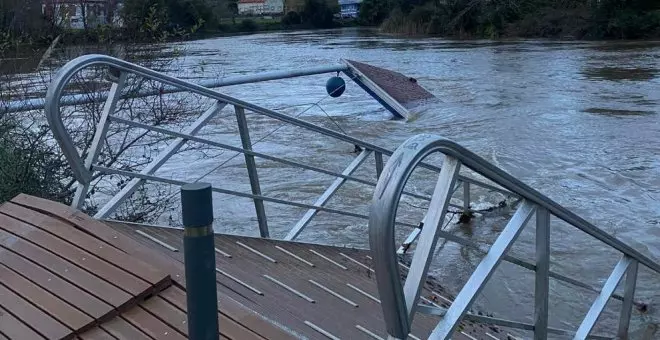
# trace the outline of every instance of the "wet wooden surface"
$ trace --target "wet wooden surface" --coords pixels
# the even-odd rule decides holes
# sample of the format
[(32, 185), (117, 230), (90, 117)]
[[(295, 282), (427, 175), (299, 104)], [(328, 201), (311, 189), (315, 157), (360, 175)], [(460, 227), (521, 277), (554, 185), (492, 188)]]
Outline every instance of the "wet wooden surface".
[(147, 297), (171, 284), (170, 274), (159, 270), (86, 232), (77, 225), (58, 218), (42, 208), (52, 206), (60, 209), (65, 206), (20, 194), (12, 203), (6, 203), (0, 206), (0, 297), (1, 312), (0, 334), (9, 339), (69, 339), (83, 333), (131, 308)]
[(400, 73), (381, 68), (367, 64), (349, 60), (347, 60), (349, 63), (397, 101), (406, 107), (409, 107), (421, 101), (435, 98), (435, 96), (419, 85), (415, 79), (404, 75)]
[[(299, 337), (314, 339), (327, 338), (312, 327), (310, 323), (341, 339), (374, 339), (358, 328), (367, 329), (382, 338), (387, 338), (380, 304), (365, 294), (378, 298), (378, 292), (371, 265), (369, 251), (226, 235), (215, 235), (216, 266), (221, 272), (216, 273), (221, 310), (225, 301), (237, 301), (260, 314), (289, 329)], [(159, 251), (175, 261), (183, 262), (183, 234), (181, 229), (149, 227), (111, 222), (107, 222), (116, 230), (128, 235), (146, 246)], [(455, 335), (453, 339), (505, 339), (501, 335), (483, 325), (464, 324), (463, 332)], [(437, 323), (439, 318), (418, 314), (414, 320), (412, 338), (426, 339)], [(423, 295), (432, 299), (439, 305), (448, 306), (451, 297), (438, 288), (432, 291), (428, 286)], [(182, 308), (185, 304), (185, 296), (182, 291), (167, 289), (165, 299)], [(437, 297), (433, 293), (444, 296), (447, 301)], [(269, 277), (286, 286), (274, 282)], [(252, 331), (258, 327), (251, 325)], [(264, 337), (269, 338), (266, 334), (260, 333)]]
[[(183, 232), (179, 229), (140, 226), (98, 221), (61, 204), (21, 194), (11, 202), (0, 206), (0, 300), (0, 338), (15, 339), (187, 339), (186, 294), (183, 260)], [(323, 331), (340, 339), (374, 339), (370, 333), (384, 339), (386, 334), (369, 252), (362, 250), (223, 235), (215, 235), (220, 339), (274, 340), (303, 338), (324, 339)], [(453, 339), (504, 339), (500, 335), (481, 325), (467, 324)], [(417, 314), (410, 339), (426, 339), (437, 323), (436, 317)], [(436, 304), (447, 306), (451, 298), (436, 286), (427, 286), (422, 295), (434, 298)]]

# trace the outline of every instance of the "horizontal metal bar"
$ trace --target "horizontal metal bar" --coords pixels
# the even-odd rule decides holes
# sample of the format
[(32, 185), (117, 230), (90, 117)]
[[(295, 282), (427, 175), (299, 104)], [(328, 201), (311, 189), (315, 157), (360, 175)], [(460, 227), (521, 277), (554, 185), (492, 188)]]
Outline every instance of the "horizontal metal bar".
[[(61, 118), (60, 106), (65, 85), (77, 73), (86, 67), (106, 65), (120, 71), (130, 73), (174, 87), (182, 91), (187, 91), (249, 110), (277, 120), (307, 129), (367, 149), (387, 155), (392, 155), (392, 151), (333, 130), (322, 127), (298, 118), (274, 111), (218, 92), (200, 85), (196, 84), (171, 76), (116, 58), (104, 55), (91, 54), (79, 57), (67, 63), (58, 71), (51, 84), (46, 95), (46, 102), (45, 111), (50, 126), (56, 139), (73, 168), (79, 168), (82, 162), (64, 125)], [(508, 195), (519, 196), (506, 190), (459, 175), (459, 179)], [(423, 163), (420, 166), (439, 172), (439, 167)], [(77, 176), (78, 180), (85, 180), (84, 176)]]
[[(326, 212), (368, 220), (369, 216), (362, 214), (349, 212), (308, 204), (289, 201), (263, 196), (256, 195), (230, 190), (213, 187), (212, 191), (219, 193), (252, 199), (261, 199), (265, 201), (279, 204), (292, 206), (309, 209), (315, 209)], [(148, 175), (104, 167), (96, 166), (92, 166), (92, 169), (103, 173), (123, 176), (131, 178), (135, 178), (174, 185), (182, 186), (190, 183), (188, 182), (160, 177), (152, 175)], [(403, 222), (396, 222), (397, 225), (405, 226), (415, 228), (415, 225)]]
[(526, 199), (548, 210), (553, 215), (611, 247), (635, 259), (655, 272), (660, 274), (660, 264), (651, 259), (605, 231), (595, 226), (569, 210), (511, 175), (500, 169), (481, 157), (458, 144), (442, 137), (426, 134), (422, 134), (409, 139), (398, 148), (412, 148), (418, 150), (424, 149), (430, 152), (439, 152), (459, 159), (464, 165), (488, 179)]
[[(474, 241), (466, 240), (442, 230), (438, 232), (439, 237), (445, 238), (449, 241), (468, 247), (481, 253), (486, 255), (486, 251), (482, 250)], [(555, 272), (550, 271), (550, 277), (563, 282), (594, 292), (599, 293), (601, 290), (586, 283), (580, 281)], [(504, 255), (503, 260), (529, 270), (534, 271), (536, 270), (536, 265), (521, 259), (508, 255)], [(623, 297), (618, 294), (613, 294), (612, 297), (613, 298), (623, 301)]]
[[(232, 151), (265, 159), (317, 172), (375, 187), (377, 185), (375, 182), (348, 175), (301, 163), (292, 161), (251, 150), (246, 150), (242, 148), (218, 142), (205, 138), (180, 132), (170, 130), (160, 127), (137, 122), (114, 116), (110, 116), (109, 119), (114, 122), (125, 124), (129, 126), (145, 129), (178, 138), (182, 138), (187, 140), (204, 144)], [(432, 199), (428, 196), (412, 193), (408, 191), (402, 192), (409, 196), (427, 201)], [(461, 205), (450, 204), (450, 206), (458, 209), (462, 209)]]
[[(260, 82), (283, 79), (328, 73), (341, 72), (349, 68), (345, 65), (326, 65), (321, 66), (291, 70), (276, 71), (237, 76), (202, 81), (196, 84), (206, 88), (218, 88), (228, 86)], [(44, 108), (45, 102), (43, 98), (35, 98), (33, 99), (21, 100), (9, 102), (4, 106), (0, 107), (0, 112), (5, 113), (10, 113), (27, 111), (32, 110), (39, 110)], [(185, 92), (188, 90), (173, 86), (167, 86), (160, 89), (141, 90), (136, 93), (131, 93), (127, 91), (121, 94), (121, 99), (134, 98), (140, 98), (158, 95)], [(86, 94), (79, 94), (60, 97), (60, 106), (68, 106), (93, 103), (107, 99), (107, 94), (101, 94), (98, 96), (90, 96)]]
[[(98, 219), (107, 217), (128, 197), (135, 191), (142, 182), (135, 178), (130, 181), (102, 207), (101, 207), (93, 217)], [(187, 138), (177, 138), (158, 154), (158, 156), (142, 169), (140, 172), (144, 174), (152, 174), (168, 161), (170, 157), (176, 153), (186, 142)], [(227, 105), (221, 102), (216, 102), (193, 122), (192, 124), (185, 129), (185, 133), (191, 135), (195, 134), (210, 120)], [(111, 115), (107, 118), (111, 120)], [(91, 170), (92, 167), (86, 167)]]
[[(504, 327), (517, 329), (533, 331), (535, 326), (532, 324), (521, 322), (498, 318), (491, 317), (468, 313), (465, 315), (465, 319), (468, 320), (484, 324), (498, 325)], [(570, 335), (572, 336), (574, 332), (568, 330), (553, 328), (548, 328), (548, 333), (562, 335)], [(592, 335), (587, 338), (592, 339), (607, 340), (611, 340), (614, 338), (607, 336), (596, 335)]]

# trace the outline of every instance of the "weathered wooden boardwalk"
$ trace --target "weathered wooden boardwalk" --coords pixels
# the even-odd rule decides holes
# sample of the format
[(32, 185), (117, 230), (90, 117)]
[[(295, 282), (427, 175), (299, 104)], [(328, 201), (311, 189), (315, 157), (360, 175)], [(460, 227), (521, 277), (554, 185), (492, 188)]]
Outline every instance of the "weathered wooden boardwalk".
[[(186, 294), (182, 248), (183, 230), (101, 222), (61, 204), (22, 194), (0, 208), (0, 339), (187, 339)], [(221, 339), (377, 339), (386, 337), (369, 251), (218, 234), (215, 238), (220, 334)], [(455, 339), (506, 339), (497, 328), (466, 323)], [(415, 319), (410, 339), (427, 339), (438, 318), (420, 314)], [(452, 299), (447, 293), (426, 288), (424, 303), (447, 307)]]

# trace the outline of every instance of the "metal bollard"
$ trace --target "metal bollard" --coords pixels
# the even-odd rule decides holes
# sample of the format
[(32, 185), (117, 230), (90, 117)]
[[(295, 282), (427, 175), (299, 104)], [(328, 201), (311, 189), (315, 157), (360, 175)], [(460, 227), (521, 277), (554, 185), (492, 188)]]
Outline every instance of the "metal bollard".
[(188, 335), (190, 340), (217, 340), (219, 332), (218, 319), (215, 254), (214, 247), (212, 195), (211, 185), (207, 183), (193, 183), (181, 187), (182, 215), (184, 227), (184, 256), (187, 298)]

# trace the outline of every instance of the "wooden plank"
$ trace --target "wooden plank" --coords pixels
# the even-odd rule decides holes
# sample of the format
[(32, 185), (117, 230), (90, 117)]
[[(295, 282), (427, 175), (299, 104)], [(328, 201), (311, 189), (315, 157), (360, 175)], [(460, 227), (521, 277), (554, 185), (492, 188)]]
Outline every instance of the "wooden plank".
[(37, 197), (21, 194), (10, 201), (12, 202), (34, 210), (60, 218), (74, 225), (80, 229), (102, 240), (111, 245), (128, 253), (139, 251), (139, 244), (134, 240), (110, 228), (105, 224), (88, 216), (81, 212), (65, 205)]
[(0, 262), (7, 267), (20, 274), (27, 279), (66, 301), (91, 317), (97, 319), (108, 313), (113, 308), (99, 299), (58, 277), (39, 266), (12, 252), (7, 251), (0, 247)]
[(40, 248), (15, 236), (4, 231), (0, 230), (0, 246), (12, 251), (38, 264), (59, 276), (76, 285), (115, 307), (120, 307), (132, 298), (131, 296), (106, 282), (95, 277), (91, 274)]
[(151, 340), (151, 338), (132, 325), (122, 318), (123, 317), (118, 316), (102, 324), (101, 327), (109, 333), (114, 337), (119, 340)]
[[(222, 334), (232, 339), (253, 339), (258, 340), (263, 338), (255, 333), (249, 328), (243, 324), (237, 322), (219, 312), (219, 327)], [(184, 291), (176, 287), (172, 287), (160, 293), (160, 294), (165, 300), (176, 306), (185, 310), (186, 302), (186, 296)], [(224, 305), (231, 305), (231, 300), (223, 299), (219, 295), (220, 303), (220, 309), (223, 309)], [(271, 324), (264, 324), (265, 328), (258, 328), (258, 330), (268, 331), (268, 327), (273, 329), (276, 327)], [(247, 319), (251, 317), (251, 315), (246, 315)], [(241, 322), (245, 319), (237, 319)], [(290, 340), (293, 337), (289, 336)]]
[(16, 318), (0, 305), (0, 332), (10, 339), (43, 339), (45, 338), (30, 328), (26, 325), (20, 320)]
[(139, 304), (149, 312), (165, 322), (171, 327), (175, 329), (185, 336), (188, 332), (187, 323), (187, 315), (183, 311), (159, 296), (155, 296)]
[(49, 315), (70, 328), (76, 330), (84, 328), (94, 322), (94, 319), (86, 315), (77, 309), (68, 304), (64, 301), (24, 278), (0, 263), (0, 278), (2, 278), (2, 284), (10, 288), (23, 298), (47, 313)]
[(153, 285), (158, 284), (162, 279), (164, 273), (150, 265), (125, 253), (111, 246), (102, 240), (83, 232), (70, 224), (66, 223), (61, 220), (9, 202), (0, 206), (0, 212), (21, 220), (43, 230), (55, 235), (71, 244), (86, 250), (93, 252), (107, 261), (124, 269), (148, 282)]
[[(52, 215), (74, 225), (82, 231), (89, 234), (126, 253), (130, 254), (137, 259), (133, 261), (143, 261), (159, 269), (168, 273), (172, 272), (172, 263), (169, 258), (163, 257), (163, 253), (150, 247), (144, 247), (144, 244), (118, 231), (99, 221), (94, 219), (79, 211), (59, 203), (23, 194), (21, 194), (11, 200), (12, 202), (47, 215)], [(178, 278), (183, 279), (183, 275), (177, 273)]]
[(127, 272), (100, 259), (94, 255), (71, 245), (57, 238), (52, 235), (23, 222), (4, 215), (0, 213), (0, 228), (20, 237), (27, 241), (37, 245), (91, 273), (120, 289), (125, 291), (134, 296), (138, 296), (142, 294), (151, 287), (149, 284)]
[[(226, 336), (232, 339), (249, 340), (255, 340), (272, 339), (270, 338), (264, 338), (255, 332), (263, 331), (268, 332), (275, 327), (271, 325), (266, 329), (248, 329), (243, 325), (229, 318), (225, 315), (221, 313), (218, 313), (219, 319), (219, 329), (221, 334)], [(291, 340), (294, 337), (290, 337)]]
[[(293, 336), (281, 328), (253, 312), (243, 305), (236, 301), (228, 297), (223, 293), (219, 291), (218, 294), (221, 304), (220, 308), (223, 313), (234, 320), (239, 320), (247, 329), (256, 330), (264, 337), (275, 340), (286, 339), (291, 339)], [(185, 292), (180, 288), (171, 287), (159, 294), (184, 311), (186, 310), (186, 297)], [(183, 263), (175, 258), (183, 255), (179, 252), (176, 253), (165, 250), (164, 251), (172, 262), (177, 264), (176, 271), (171, 272), (173, 278), (179, 286), (185, 287), (185, 279), (182, 272)], [(115, 224), (112, 227), (126, 232), (127, 236), (134, 237), (139, 240), (143, 239), (144, 244), (140, 247), (161, 247), (134, 233), (135, 227)], [(168, 233), (168, 228), (154, 228), (150, 231), (157, 237), (162, 238), (163, 241), (174, 242), (174, 238), (178, 242), (182, 242), (182, 236)], [(175, 243), (178, 247), (182, 245)]]
[(57, 339), (70, 338), (73, 331), (62, 324), (17, 295), (2, 284), (0, 284), (0, 305), (7, 309), (8, 312), (14, 315), (19, 319), (23, 321), (42, 335), (49, 339)]
[(167, 339), (182, 340), (187, 339), (182, 334), (149, 313), (144, 309), (138, 306), (137, 306), (122, 314), (123, 318), (149, 336), (155, 339)]
[(115, 338), (106, 331), (100, 327), (96, 327), (78, 336), (82, 340), (115, 340)]
[[(271, 339), (291, 339), (292, 335), (280, 327), (265, 319), (238, 302), (221, 292), (221, 284), (218, 280), (218, 294), (220, 302), (220, 309), (223, 314), (232, 319), (239, 322), (249, 329), (256, 332), (262, 336)], [(171, 243), (177, 246), (182, 246), (182, 237), (176, 234), (178, 230), (167, 229), (163, 229), (151, 231), (156, 235), (163, 240)], [(260, 256), (252, 253), (239, 245), (232, 243), (231, 246), (258, 259), (264, 263), (273, 264), (265, 260)], [(177, 257), (182, 261), (182, 254), (173, 252), (172, 256)], [(270, 250), (274, 254), (280, 253), (274, 247)], [(279, 306), (275, 313), (282, 313), (283, 309)], [(240, 270), (237, 267), (232, 269)], [(263, 278), (259, 277), (262, 282)]]

